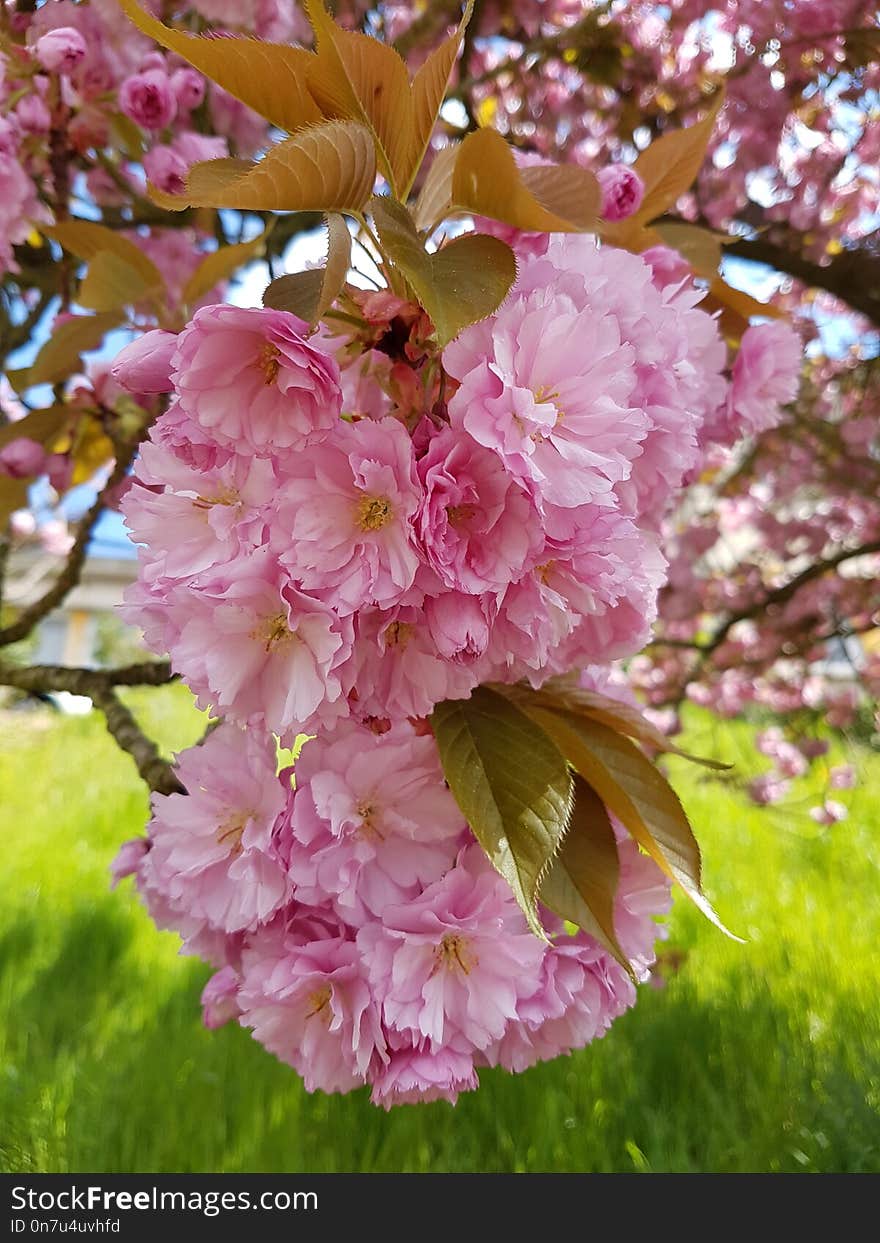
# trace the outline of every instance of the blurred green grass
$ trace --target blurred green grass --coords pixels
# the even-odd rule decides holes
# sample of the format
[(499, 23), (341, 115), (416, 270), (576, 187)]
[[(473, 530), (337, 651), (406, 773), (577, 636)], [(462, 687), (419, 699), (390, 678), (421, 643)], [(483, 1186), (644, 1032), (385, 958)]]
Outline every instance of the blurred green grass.
[[(177, 956), (176, 938), (154, 930), (129, 884), (110, 893), (107, 868), (119, 843), (142, 830), (148, 803), (129, 759), (115, 750), (98, 717), (60, 718), (41, 712), (0, 713), (0, 1129), (0, 1168), (19, 1172), (392, 1171), (875, 1171), (880, 1169), (880, 884), (880, 756), (859, 750), (860, 786), (846, 795), (850, 819), (824, 830), (806, 814), (818, 787), (804, 785), (793, 807), (761, 810), (683, 761), (672, 761), (673, 777), (704, 845), (707, 888), (725, 922), (749, 939), (745, 946), (729, 942), (679, 899), (671, 918), (666, 988), (643, 988), (638, 1006), (588, 1050), (518, 1076), (484, 1071), (481, 1089), (458, 1103), (377, 1112), (362, 1091), (348, 1097), (308, 1096), (295, 1077), (236, 1027), (209, 1034), (200, 1025), (198, 995), (209, 969)], [(182, 687), (128, 696), (166, 747), (188, 745), (202, 729)], [(693, 714), (687, 741), (693, 749), (736, 761), (749, 776), (757, 770), (750, 725)]]

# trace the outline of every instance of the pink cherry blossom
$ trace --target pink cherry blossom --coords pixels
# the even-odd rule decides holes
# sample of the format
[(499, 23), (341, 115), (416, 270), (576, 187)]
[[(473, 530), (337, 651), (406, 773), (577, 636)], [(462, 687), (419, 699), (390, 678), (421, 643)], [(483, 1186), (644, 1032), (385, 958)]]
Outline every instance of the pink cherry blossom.
[(142, 863), (151, 885), (172, 909), (226, 933), (234, 933), (266, 923), (289, 895), (289, 882), (275, 842), (276, 821), (285, 805), (284, 789), (277, 779), (274, 743), (253, 730), (244, 731), (225, 723), (213, 731), (203, 743), (180, 755), (176, 772), (187, 793), (154, 796), (149, 832), (151, 848)]
[(369, 604), (388, 609), (408, 597), (417, 603), (422, 595), (413, 588), (420, 561), (415, 541), (414, 520), (421, 496), (411, 441), (403, 426), (393, 418), (339, 425), (333, 438), (308, 447), (290, 463), (285, 484), (280, 493), (275, 531), (283, 547), (279, 558), (302, 588), (330, 601), (338, 612), (348, 614)]
[(309, 918), (307, 911), (302, 917), (279, 917), (275, 924), (250, 940), (242, 954), (241, 983), (237, 998), (243, 1025), (251, 1028), (261, 1044), (300, 1072), (307, 1090), (347, 1091), (362, 1084), (372, 1062), (382, 1064), (387, 1058), (378, 1012), (366, 979), (358, 950), (338, 923)]
[(446, 587), (473, 595), (502, 588), (525, 572), (543, 543), (540, 519), (532, 491), (511, 478), (498, 455), (482, 447), (461, 429), (447, 428), (432, 438), (426, 453), (419, 462), (419, 473), (425, 492), (417, 518), (417, 528), (426, 560)]
[(306, 324), (288, 312), (217, 305), (202, 308), (179, 337), (174, 358), (174, 381), (182, 409), (221, 443), (237, 449), (243, 443), (257, 454), (300, 448), (323, 435), (337, 423), (341, 405), (338, 364), (330, 357), (305, 340)]
[(166, 393), (172, 391), (171, 364), (177, 341), (176, 334), (158, 329), (146, 333), (126, 346), (116, 355), (111, 368), (111, 373), (116, 382), (129, 391), (138, 394)]
[(68, 74), (84, 60), (87, 52), (86, 43), (80, 31), (73, 27), (57, 27), (38, 39), (34, 47), (35, 54), (43, 68), (50, 72)]
[(465, 823), (444, 782), (434, 737), (418, 737), (406, 723), (378, 736), (359, 724), (345, 723), (331, 733), (307, 744), (296, 763), (296, 791), (292, 801), (292, 836), (289, 870), (298, 900), (313, 905), (331, 897), (340, 915), (354, 925), (381, 914), (386, 906), (399, 904), (417, 896), (423, 887), (440, 878), (453, 864)]
[(358, 941), (386, 1027), (418, 1041), (430, 1041), (432, 1047), (444, 1046), (458, 1035), (480, 1050), (502, 1036), (507, 1025), (516, 1015), (518, 1002), (536, 990), (544, 951), (541, 943), (528, 929), (507, 884), (495, 873), (478, 846), (463, 850), (454, 868), (406, 905), (385, 907), (381, 921), (359, 929)]
[(168, 76), (162, 68), (154, 68), (133, 75), (123, 81), (119, 89), (119, 105), (122, 112), (133, 121), (147, 129), (155, 131), (164, 129), (172, 123), (177, 113), (177, 102)]

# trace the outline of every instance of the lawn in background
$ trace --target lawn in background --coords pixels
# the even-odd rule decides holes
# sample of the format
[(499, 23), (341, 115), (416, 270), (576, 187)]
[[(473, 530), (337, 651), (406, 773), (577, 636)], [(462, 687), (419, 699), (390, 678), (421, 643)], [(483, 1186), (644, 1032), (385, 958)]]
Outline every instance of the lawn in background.
[[(762, 810), (682, 761), (672, 761), (671, 772), (704, 846), (706, 886), (723, 919), (749, 942), (729, 942), (680, 899), (671, 917), (665, 988), (643, 987), (638, 1005), (588, 1050), (517, 1076), (483, 1071), (481, 1089), (451, 1106), (403, 1107), (386, 1114), (371, 1107), (363, 1090), (346, 1098), (305, 1094), (296, 1077), (235, 1026), (211, 1034), (201, 1028), (198, 997), (209, 969), (177, 955), (176, 937), (154, 930), (128, 882), (111, 893), (107, 868), (120, 842), (142, 831), (148, 803), (130, 760), (115, 749), (98, 717), (61, 718), (41, 710), (0, 713), (0, 1168), (17, 1172), (398, 1171), (880, 1171), (880, 849), (880, 756), (858, 749), (861, 785), (841, 796), (850, 804), (850, 819), (823, 830), (808, 817), (812, 787), (801, 785), (794, 807)], [(166, 746), (187, 746), (203, 728), (180, 687), (128, 696)], [(688, 741), (693, 749), (734, 761), (750, 777), (759, 769), (749, 724), (719, 724), (703, 713), (692, 718)]]

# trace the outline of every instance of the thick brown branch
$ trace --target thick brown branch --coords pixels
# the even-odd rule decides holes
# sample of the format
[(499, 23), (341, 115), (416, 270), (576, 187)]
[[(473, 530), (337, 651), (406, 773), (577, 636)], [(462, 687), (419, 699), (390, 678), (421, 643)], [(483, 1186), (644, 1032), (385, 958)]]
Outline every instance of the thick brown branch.
[(95, 692), (93, 697), (94, 704), (104, 713), (108, 730), (119, 746), (133, 758), (139, 774), (152, 791), (163, 794), (186, 793), (185, 789), (176, 776), (171, 764), (161, 757), (155, 743), (143, 733), (129, 710), (108, 687)]
[(763, 264), (793, 277), (810, 287), (824, 290), (867, 318), (875, 325), (880, 326), (880, 259), (863, 246), (842, 252), (823, 266), (807, 258), (801, 250), (796, 249), (796, 243), (804, 244), (798, 235), (791, 231), (792, 246), (765, 236), (750, 239), (741, 239), (725, 247), (725, 255)]
[(120, 686), (158, 686), (168, 684), (177, 678), (167, 661), (150, 661), (117, 668), (101, 669), (47, 665), (17, 666), (0, 663), (0, 684), (35, 693), (61, 691), (94, 698), (96, 692)]

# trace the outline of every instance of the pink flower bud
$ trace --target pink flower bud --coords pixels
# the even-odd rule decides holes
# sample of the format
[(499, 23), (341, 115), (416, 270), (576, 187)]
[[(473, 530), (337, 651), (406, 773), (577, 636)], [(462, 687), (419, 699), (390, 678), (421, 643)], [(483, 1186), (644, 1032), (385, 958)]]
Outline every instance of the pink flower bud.
[(65, 454), (56, 453), (49, 455), (46, 459), (44, 469), (52, 486), (59, 494), (65, 492), (70, 486), (72, 481), (74, 466), (72, 458)]
[(182, 194), (186, 187), (186, 177), (189, 166), (184, 158), (169, 145), (158, 145), (147, 152), (143, 159), (143, 166), (149, 182), (165, 193), (174, 194)]
[(86, 43), (79, 31), (72, 27), (55, 28), (39, 38), (35, 46), (36, 56), (43, 68), (50, 72), (68, 74), (82, 62), (86, 55), (87, 49)]
[(205, 80), (201, 74), (190, 68), (181, 68), (172, 73), (170, 81), (180, 111), (191, 111), (200, 106), (204, 99), (206, 88)]
[(0, 473), (15, 479), (20, 479), (32, 477), (42, 472), (47, 457), (42, 446), (30, 438), (22, 436), (10, 441), (0, 452)]
[(121, 111), (132, 120), (146, 129), (160, 130), (171, 124), (177, 114), (177, 102), (168, 76), (162, 69), (150, 69), (126, 79), (121, 85), (118, 98)]
[(219, 1028), (238, 1016), (240, 1012), (236, 999), (239, 987), (239, 980), (232, 967), (226, 966), (212, 976), (205, 986), (201, 995), (204, 1026), (210, 1030)]
[(110, 870), (112, 878), (111, 888), (115, 888), (121, 880), (137, 871), (141, 861), (148, 852), (150, 844), (146, 836), (126, 841), (120, 848), (110, 866)]
[(121, 387), (131, 392), (141, 394), (170, 392), (173, 386), (171, 379), (171, 360), (177, 344), (177, 334), (157, 329), (149, 332), (125, 347), (117, 356), (111, 367), (111, 375)]
[(632, 215), (640, 207), (644, 194), (644, 184), (640, 176), (630, 167), (618, 164), (609, 166), (601, 170), (597, 176), (602, 196), (602, 217), (609, 222), (616, 222)]
[(15, 109), (15, 116), (22, 130), (31, 133), (45, 133), (51, 128), (51, 115), (47, 106), (40, 96), (32, 94), (21, 99)]

